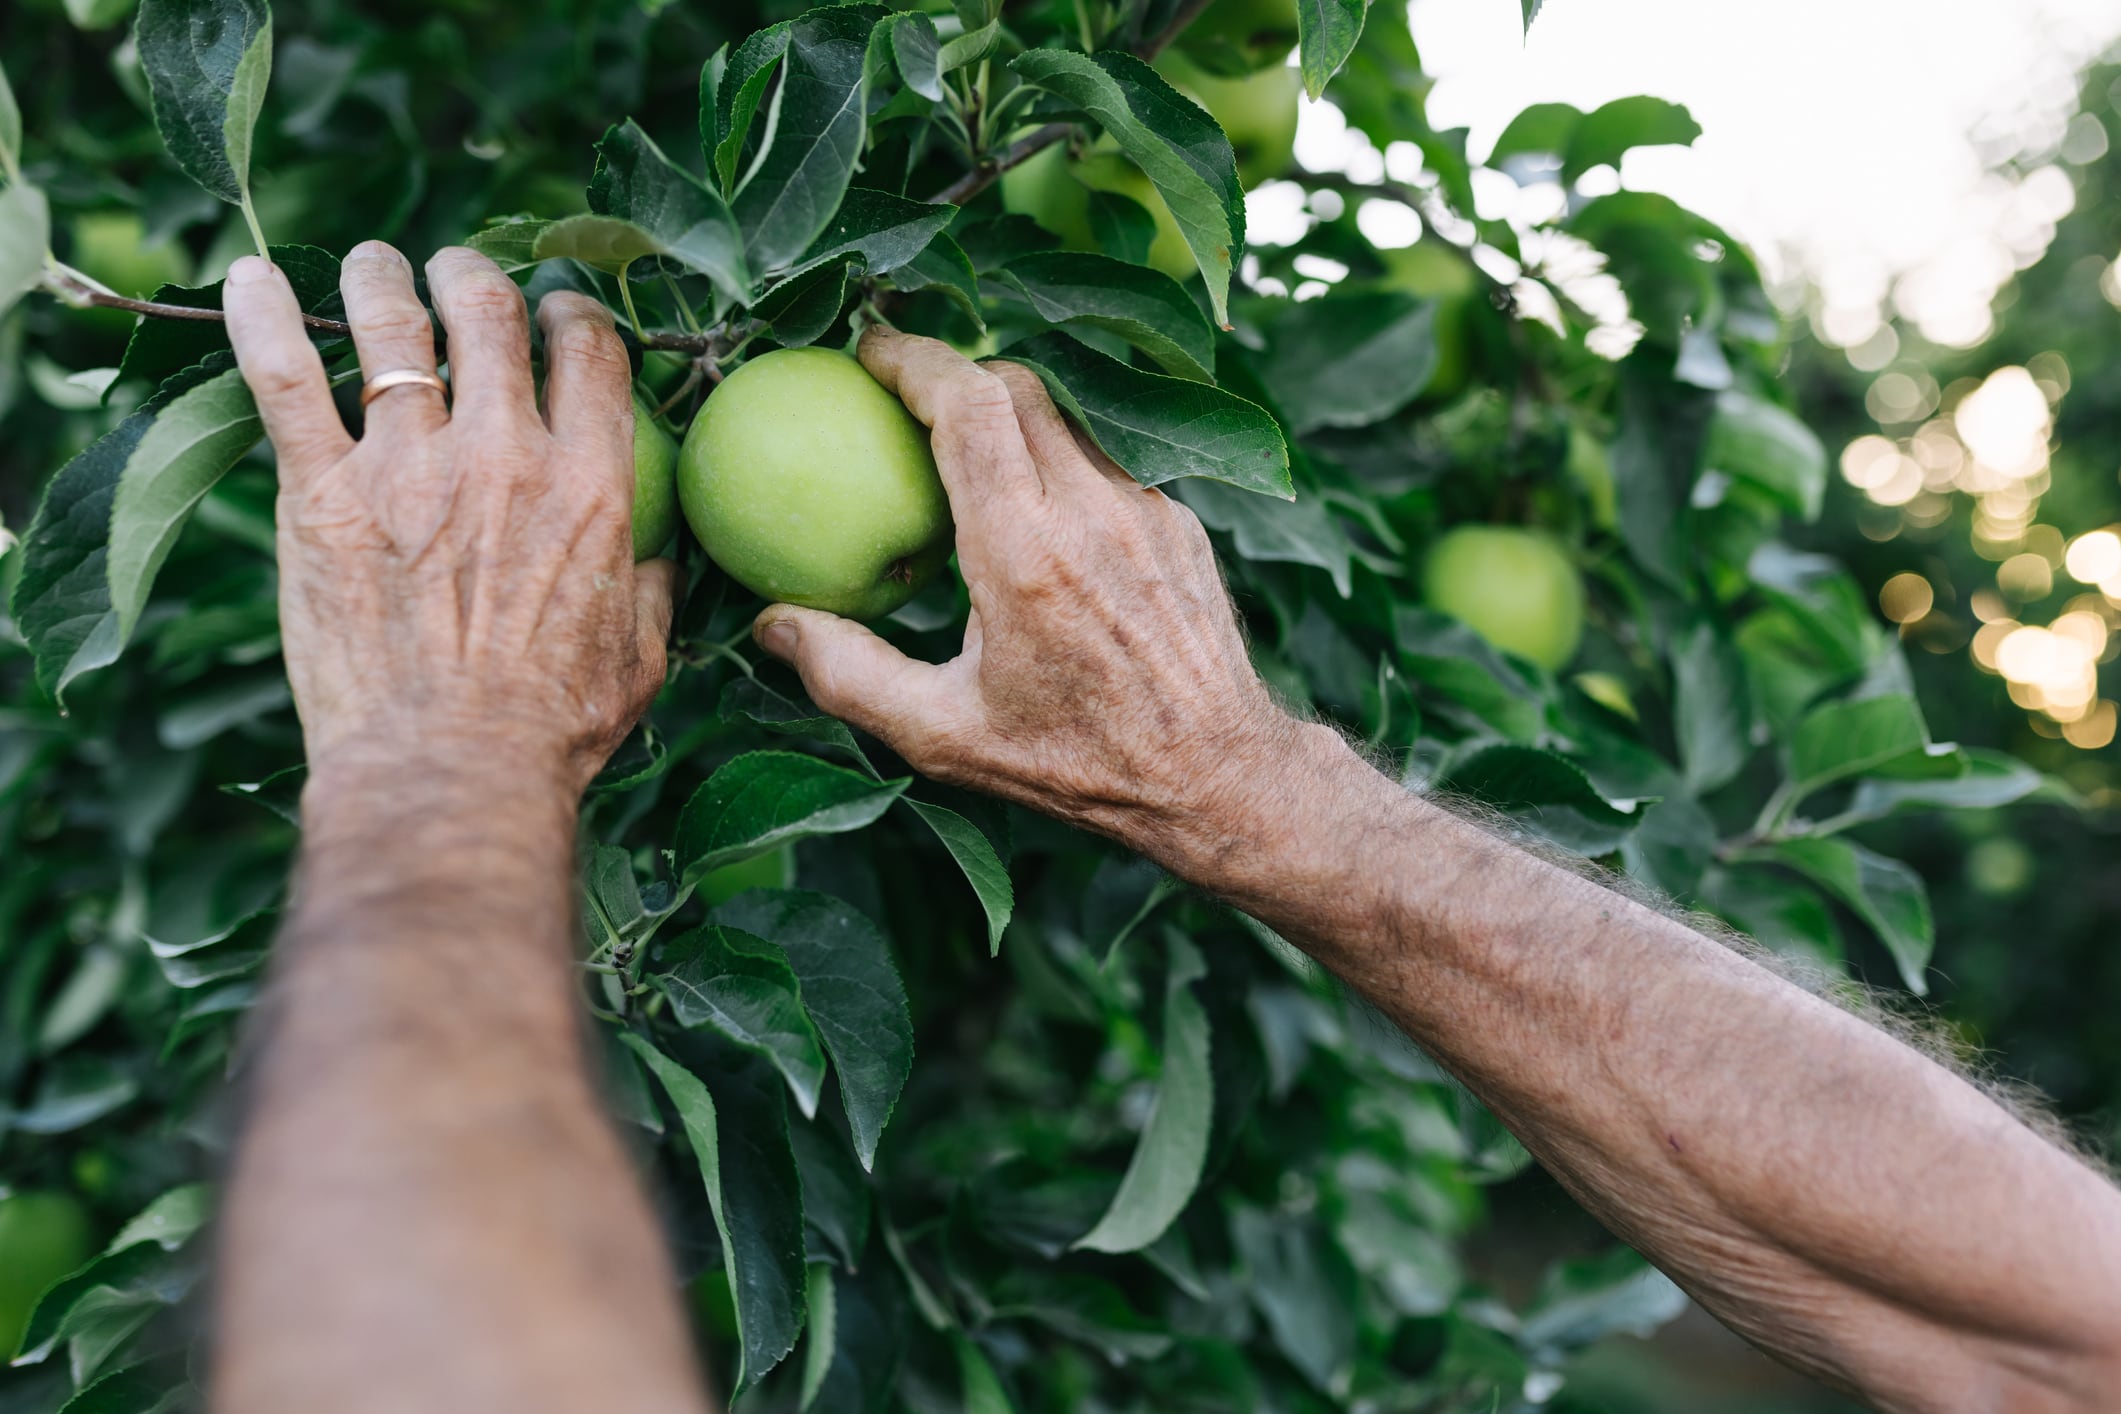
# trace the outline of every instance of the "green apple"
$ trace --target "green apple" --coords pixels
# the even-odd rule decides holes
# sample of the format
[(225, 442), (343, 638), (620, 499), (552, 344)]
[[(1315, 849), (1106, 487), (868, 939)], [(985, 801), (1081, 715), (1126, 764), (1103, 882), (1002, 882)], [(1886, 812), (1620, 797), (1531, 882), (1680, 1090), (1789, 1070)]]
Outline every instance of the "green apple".
[(678, 512), (675, 470), (679, 451), (674, 439), (660, 426), (647, 404), (637, 395), (634, 400), (635, 425), (634, 448), (635, 475), (632, 531), (635, 560), (653, 559), (669, 542), (676, 531)]
[(1479, 272), (1463, 252), (1436, 237), (1426, 237), (1410, 246), (1376, 252), (1386, 268), (1383, 284), (1435, 302), (1434, 330), (1438, 361), (1421, 395), (1423, 402), (1446, 402), (1464, 391), (1469, 381), (1468, 355), (1482, 282)]
[[(67, 262), (120, 295), (147, 299), (163, 284), (187, 284), (193, 271), (188, 254), (172, 240), (146, 245), (144, 225), (138, 213), (124, 209), (85, 213), (73, 221)], [(122, 310), (94, 308), (77, 311), (79, 322), (119, 336), (130, 332), (137, 317)]]
[(1580, 578), (1558, 541), (1537, 530), (1473, 524), (1450, 531), (1431, 547), (1423, 570), (1423, 594), (1429, 606), (1464, 622), (1496, 646), (1557, 672), (1575, 653), (1583, 628), (1584, 594)]
[(953, 525), (925, 428), (851, 356), (828, 348), (780, 349), (751, 359), (722, 381), (708, 399), (685, 439), (678, 466), (678, 490), (685, 517), (707, 552), (733, 578), (764, 597), (862, 619), (879, 618), (902, 605), (945, 564), (953, 548)]
[(1283, 63), (1299, 41), (1296, 0), (1215, 0), (1178, 38), (1177, 45), (1191, 57), (1221, 74), (1239, 74)]
[(1061, 145), (1050, 146), (1002, 176), (1002, 197), (1006, 210), (1029, 216), (1061, 238), (1067, 250), (1098, 251), (1089, 214), (1090, 191), (1106, 191), (1129, 198), (1148, 210), (1156, 226), (1146, 263), (1181, 282), (1193, 274), (1196, 264), (1174, 217), (1148, 177), (1106, 137), (1079, 158), (1069, 159)]
[(10, 1357), (16, 1350), (36, 1301), (47, 1288), (85, 1263), (93, 1252), (90, 1218), (83, 1206), (68, 1193), (36, 1190), (0, 1199), (0, 1352)]
[(1168, 50), (1155, 61), (1157, 71), (1210, 114), (1233, 144), (1240, 181), (1246, 189), (1286, 174), (1293, 160), (1302, 83), (1299, 71), (1284, 64), (1263, 69), (1239, 78), (1220, 77), (1200, 67), (1177, 50)]

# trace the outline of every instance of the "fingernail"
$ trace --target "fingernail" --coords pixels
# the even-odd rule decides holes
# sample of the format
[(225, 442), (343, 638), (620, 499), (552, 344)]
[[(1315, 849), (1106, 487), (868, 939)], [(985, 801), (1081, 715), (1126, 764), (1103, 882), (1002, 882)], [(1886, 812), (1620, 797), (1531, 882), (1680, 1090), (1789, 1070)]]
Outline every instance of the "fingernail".
[(768, 653), (783, 660), (792, 659), (796, 650), (800, 631), (792, 620), (778, 619), (759, 624), (756, 635), (760, 646)]
[(275, 267), (259, 256), (244, 256), (234, 261), (226, 275), (229, 284), (246, 285), (258, 283), (270, 278)]

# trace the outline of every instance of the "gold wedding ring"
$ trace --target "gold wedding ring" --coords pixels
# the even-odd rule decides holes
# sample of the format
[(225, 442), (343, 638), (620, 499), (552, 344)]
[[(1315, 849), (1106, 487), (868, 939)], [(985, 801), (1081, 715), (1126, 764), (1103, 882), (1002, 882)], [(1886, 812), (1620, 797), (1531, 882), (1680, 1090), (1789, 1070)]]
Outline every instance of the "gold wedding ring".
[(364, 409), (380, 395), (395, 388), (406, 386), (419, 386), (431, 388), (447, 399), (449, 390), (446, 381), (437, 374), (415, 369), (399, 369), (382, 372), (364, 382), (359, 401)]

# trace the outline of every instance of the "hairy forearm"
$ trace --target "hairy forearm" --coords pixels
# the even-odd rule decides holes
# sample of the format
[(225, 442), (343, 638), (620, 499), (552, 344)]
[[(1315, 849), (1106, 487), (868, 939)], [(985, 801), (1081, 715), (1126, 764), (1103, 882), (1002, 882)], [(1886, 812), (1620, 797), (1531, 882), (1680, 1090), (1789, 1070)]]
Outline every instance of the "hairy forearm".
[(1324, 729), (1311, 728), (1287, 760), (1211, 815), (1216, 824), (1159, 841), (1167, 864), (1289, 935), (1357, 988), (1482, 1097), (1567, 1187), (1720, 1316), (1778, 1354), (1891, 1408), (2091, 1408), (2121, 1311), (2121, 1200), (2108, 1185), (1941, 1065), (1672, 919), (1520, 850), (1382, 778)]
[(239, 1414), (264, 1410), (579, 1409), (613, 1403), (683, 1410), (702, 1401), (660, 1243), (630, 1166), (603, 1114), (586, 1064), (571, 978), (572, 807), (565, 791), (522, 772), (462, 779), (445, 766), (408, 762), (392, 770), (319, 773), (305, 797), (305, 850), (254, 1048), (247, 1120), (233, 1175), (222, 1257), (216, 1407)]

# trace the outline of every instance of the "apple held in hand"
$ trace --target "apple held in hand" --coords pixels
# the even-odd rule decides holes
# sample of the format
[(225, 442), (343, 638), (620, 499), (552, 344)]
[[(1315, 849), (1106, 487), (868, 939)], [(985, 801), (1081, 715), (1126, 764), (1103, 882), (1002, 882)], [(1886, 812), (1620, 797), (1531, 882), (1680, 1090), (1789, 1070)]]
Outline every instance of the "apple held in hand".
[(1496, 646), (1556, 672), (1574, 656), (1583, 629), (1584, 594), (1580, 578), (1558, 542), (1542, 532), (1512, 527), (1473, 525), (1453, 529), (1431, 547), (1423, 571), (1423, 598), (1434, 609), (1459, 619)]
[(927, 430), (852, 357), (829, 349), (805, 348), (772, 351), (746, 362), (717, 387), (694, 422), (679, 454), (678, 491), (686, 519), (709, 554), (731, 576), (763, 597), (862, 619), (878, 618), (905, 603), (948, 559), (954, 544), (948, 502), (931, 453)]

